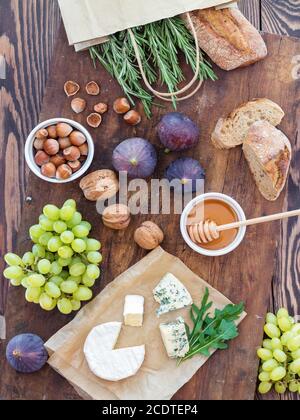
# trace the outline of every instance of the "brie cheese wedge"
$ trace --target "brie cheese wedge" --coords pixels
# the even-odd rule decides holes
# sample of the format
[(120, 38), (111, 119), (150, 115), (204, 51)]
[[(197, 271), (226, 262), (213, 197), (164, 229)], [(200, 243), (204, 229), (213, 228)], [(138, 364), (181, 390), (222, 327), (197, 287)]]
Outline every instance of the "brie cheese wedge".
[(183, 284), (171, 273), (167, 273), (153, 291), (154, 299), (161, 305), (157, 312), (158, 317), (163, 314), (186, 307), (194, 303), (190, 294)]
[(179, 317), (176, 321), (160, 324), (160, 330), (162, 337), (167, 353), (170, 358), (177, 358), (184, 357), (188, 353), (189, 349), (189, 344), (185, 324), (183, 317)]
[(99, 378), (110, 381), (118, 381), (135, 375), (142, 365), (145, 357), (145, 345), (113, 350), (116, 344), (121, 330), (122, 324), (119, 322), (111, 322), (96, 326), (90, 333), (87, 338), (84, 347), (84, 353), (90, 370)]
[(135, 295), (128, 295), (125, 297), (124, 314), (124, 321), (125, 325), (135, 327), (140, 327), (143, 325), (144, 303), (144, 298), (143, 296)]

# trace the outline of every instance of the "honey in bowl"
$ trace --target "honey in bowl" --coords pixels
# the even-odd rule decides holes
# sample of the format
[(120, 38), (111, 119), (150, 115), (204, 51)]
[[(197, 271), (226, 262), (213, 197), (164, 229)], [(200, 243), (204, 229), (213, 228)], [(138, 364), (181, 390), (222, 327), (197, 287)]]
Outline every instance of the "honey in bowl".
[[(202, 221), (208, 220), (212, 220), (219, 226), (236, 222), (239, 220), (237, 215), (233, 208), (228, 204), (222, 200), (214, 199), (207, 199), (202, 202), (198, 203), (192, 210), (188, 218), (188, 224), (196, 224)], [(223, 249), (230, 245), (235, 239), (238, 233), (238, 229), (232, 229), (230, 230), (222, 231), (219, 238), (205, 244), (206, 243), (196, 244), (203, 248), (209, 250), (218, 250)]]

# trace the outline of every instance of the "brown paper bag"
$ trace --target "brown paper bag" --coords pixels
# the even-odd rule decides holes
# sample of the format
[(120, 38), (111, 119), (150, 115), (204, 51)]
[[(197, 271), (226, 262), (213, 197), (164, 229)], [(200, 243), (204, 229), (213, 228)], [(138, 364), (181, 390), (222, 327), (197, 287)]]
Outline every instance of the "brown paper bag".
[(94, 39), (107, 36), (119, 31), (138, 26), (147, 24), (158, 20), (175, 16), (189, 11), (232, 3), (233, 0), (157, 0), (153, 2), (146, 0), (59, 0), (59, 3), (65, 27), (70, 45), (79, 44), (74, 47), (78, 50), (86, 48), (89, 43), (95, 45)]
[[(171, 272), (187, 287), (197, 305), (201, 302), (206, 286), (210, 291), (210, 299), (214, 304), (214, 308), (222, 308), (230, 302), (229, 300), (186, 267), (182, 261), (166, 252), (161, 248), (157, 248), (138, 263), (122, 274), (111, 283), (90, 303), (79, 312), (76, 318), (51, 338), (46, 344), (47, 349), (52, 355), (49, 360), (49, 364), (72, 384), (80, 395), (85, 399), (104, 400), (169, 400), (198, 370), (208, 359), (203, 356), (197, 356), (183, 363), (178, 368), (175, 360), (168, 358), (160, 335), (159, 324), (176, 319), (180, 314), (189, 323), (189, 308), (163, 315), (158, 319), (155, 312), (158, 306), (153, 297), (152, 291), (166, 273)], [(123, 326), (117, 345), (118, 348), (146, 344), (146, 356), (143, 366), (135, 376), (119, 382), (111, 382), (99, 379), (90, 371), (84, 357), (83, 350), (84, 342), (91, 329), (99, 324), (112, 321), (122, 321), (124, 301), (126, 294), (139, 294), (145, 296), (145, 314), (143, 328), (138, 328)], [(244, 318), (244, 313), (239, 322)]]

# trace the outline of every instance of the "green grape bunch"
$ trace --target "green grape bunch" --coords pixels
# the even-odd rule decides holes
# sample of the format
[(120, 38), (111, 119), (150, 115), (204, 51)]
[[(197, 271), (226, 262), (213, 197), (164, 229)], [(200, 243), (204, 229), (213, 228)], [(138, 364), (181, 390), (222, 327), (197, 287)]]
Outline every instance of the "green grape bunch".
[(99, 266), (102, 262), (101, 243), (97, 240), (89, 237), (92, 227), (90, 223), (82, 219), (82, 215), (77, 211), (76, 202), (72, 199), (66, 201), (61, 209), (51, 204), (45, 206), (42, 214), (39, 218), (39, 223), (29, 228), (30, 238), (34, 244), (31, 251), (24, 254), (22, 258), (13, 253), (6, 254), (4, 258), (8, 266), (3, 273), (4, 277), (9, 280), (12, 286), (22, 286), (26, 289), (25, 298), (28, 302), (37, 304), (46, 311), (52, 311), (57, 307), (60, 312), (67, 315), (81, 308), (82, 302), (89, 301), (93, 296), (92, 288), (101, 274)]
[(300, 394), (300, 323), (295, 321), (289, 314), (285, 308), (280, 308), (276, 315), (272, 313), (267, 313), (264, 329), (266, 337), (263, 342), (262, 347), (257, 350), (257, 355), (261, 361), (258, 378), (259, 382), (258, 390), (260, 394), (265, 394), (269, 392), (273, 389), (279, 394), (283, 394), (287, 391)]

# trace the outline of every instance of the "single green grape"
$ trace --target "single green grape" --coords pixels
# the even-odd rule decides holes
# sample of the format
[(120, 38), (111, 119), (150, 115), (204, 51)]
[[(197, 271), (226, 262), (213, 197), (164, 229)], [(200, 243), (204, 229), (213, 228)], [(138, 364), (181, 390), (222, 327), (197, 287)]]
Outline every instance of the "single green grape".
[(86, 269), (86, 268), (85, 264), (81, 263), (77, 263), (77, 264), (72, 265), (69, 270), (71, 276), (76, 276), (74, 277), (81, 276), (85, 273)]
[(260, 373), (258, 377), (261, 382), (269, 382), (270, 380), (270, 373), (268, 372), (264, 372), (264, 371)]
[(27, 252), (23, 255), (22, 260), (23, 264), (26, 266), (32, 266), (34, 264), (35, 260), (34, 254), (31, 252)]
[(284, 351), (279, 349), (275, 349), (273, 353), (273, 355), (274, 359), (281, 363), (283, 363), (287, 360), (287, 356)]
[(83, 221), (79, 224), (82, 226), (84, 226), (90, 231), (92, 229), (92, 225), (88, 222), (87, 221)]
[(69, 265), (69, 267), (70, 267), (76, 264), (81, 263), (82, 263), (82, 258), (80, 256), (77, 256), (73, 257)]
[(74, 233), (68, 230), (62, 233), (60, 237), (61, 241), (65, 244), (70, 244), (72, 243), (74, 239)]
[(284, 367), (280, 366), (277, 367), (271, 371), (270, 376), (271, 380), (275, 382), (278, 381), (282, 380), (285, 377), (286, 373), (286, 369)]
[(98, 240), (90, 238), (89, 237), (86, 241), (86, 248), (87, 252), (99, 251), (101, 248), (102, 247), (100, 242)]
[(38, 239), (45, 233), (46, 233), (44, 229), (38, 224), (30, 227), (29, 231), (30, 237), (33, 237)]
[(83, 301), (87, 301), (91, 299), (93, 295), (91, 290), (87, 287), (83, 286), (79, 286), (77, 290), (73, 295), (73, 298), (76, 300)]
[(288, 331), (288, 332), (283, 333), (281, 337), (281, 342), (283, 346), (286, 346), (288, 341), (289, 341), (290, 338), (294, 337), (294, 333), (292, 331)]
[(271, 372), (272, 371), (276, 368), (277, 368), (279, 364), (278, 363), (275, 359), (271, 359), (266, 361), (262, 364), (263, 371), (267, 372)]
[(40, 287), (28, 287), (25, 293), (25, 299), (29, 302), (34, 303), (34, 301), (39, 300), (40, 296), (41, 296), (42, 290)]
[(265, 361), (269, 360), (273, 358), (273, 354), (270, 350), (262, 348), (259, 348), (257, 351), (257, 355), (261, 360)]
[(42, 309), (46, 310), (47, 311), (51, 311), (53, 308), (53, 300), (46, 292), (42, 293), (39, 299), (39, 303)]
[(43, 259), (39, 261), (37, 267), (40, 274), (45, 274), (43, 275), (50, 273), (51, 269), (51, 263), (50, 261), (46, 259)]
[(90, 288), (91, 287), (93, 287), (96, 281), (95, 279), (92, 279), (88, 277), (86, 273), (82, 276), (82, 281), (83, 285)]
[(51, 297), (56, 299), (60, 297), (61, 296), (61, 292), (60, 289), (57, 284), (56, 284), (52, 282), (47, 282), (45, 286), (45, 292)]
[(97, 265), (91, 264), (87, 266), (86, 270), (87, 276), (91, 279), (95, 279), (95, 280), (99, 278), (101, 273), (99, 267)]
[(54, 223), (53, 228), (56, 233), (60, 234), (67, 230), (68, 228), (66, 223), (62, 221), (59, 220)]
[(72, 246), (71, 244), (73, 250), (77, 253), (83, 253), (86, 249), (86, 244), (84, 240), (80, 239), (75, 239), (74, 241), (73, 239)]
[(276, 315), (273, 315), (275, 314), (269, 312), (268, 314), (267, 312), (266, 319), (266, 323), (273, 324), (277, 326), (277, 319)]
[(289, 314), (287, 310), (288, 309), (283, 308), (280, 308), (277, 313), (276, 316), (277, 314), (277, 320), (283, 317), (286, 318), (290, 317), (289, 316)]
[(72, 281), (76, 283), (77, 285), (81, 284), (82, 281), (82, 277), (80, 276), (69, 276), (67, 279), (67, 281)]
[(55, 222), (55, 221), (59, 220), (60, 215), (60, 211), (57, 206), (49, 204), (50, 205), (46, 205), (43, 210), (43, 214), (49, 219)]
[(101, 264), (103, 260), (102, 254), (94, 251), (95, 252), (90, 252), (87, 254), (87, 258), (90, 263), (95, 264)]
[(72, 260), (71, 258), (63, 258), (59, 257), (57, 261), (58, 263), (61, 267), (65, 267), (69, 266)]
[(73, 299), (69, 302), (71, 302), (73, 312), (74, 311), (79, 311), (81, 307), (81, 302), (77, 300)]
[(21, 258), (17, 255), (13, 253), (7, 253), (4, 258), (5, 262), (10, 266), (22, 266), (23, 264), (23, 262)]
[(76, 226), (72, 229), (72, 231), (76, 238), (81, 238), (79, 239), (86, 238), (89, 234), (89, 229), (85, 226), (81, 224), (80, 224)]
[(46, 252), (45, 248), (41, 245), (39, 244), (35, 244), (32, 248), (32, 252), (35, 258), (36, 257), (41, 258), (45, 258)]
[(289, 366), (289, 368), (292, 373), (299, 374), (300, 372), (300, 359), (295, 359)]
[(269, 338), (273, 338), (275, 337), (279, 338), (281, 335), (279, 328), (273, 324), (267, 323), (264, 327), (264, 331)]
[(287, 345), (288, 349), (292, 352), (298, 350), (300, 347), (300, 335), (296, 335), (298, 336), (293, 337), (288, 340)]
[(62, 267), (59, 263), (58, 261), (54, 261), (53, 263), (52, 261), (51, 267), (51, 271), (50, 269), (51, 274), (59, 275), (62, 271)]
[(38, 288), (44, 286), (44, 285), (46, 281), (45, 277), (41, 274), (31, 274), (31, 275), (27, 277), (27, 281), (29, 286)]
[(71, 206), (65, 206), (61, 208), (60, 213), (60, 219), (64, 221), (70, 221), (74, 215), (76, 210)]
[(73, 294), (78, 288), (78, 284), (74, 281), (69, 281), (67, 280), (62, 283), (61, 282), (60, 288), (62, 291), (63, 292), (67, 294)]
[(278, 325), (282, 332), (286, 332), (292, 329), (292, 325), (288, 317), (281, 317), (279, 318), (278, 319)]
[(20, 279), (24, 277), (24, 273), (21, 267), (17, 266), (9, 266), (11, 267), (7, 267), (4, 271), (3, 274), (6, 279), (12, 280), (16, 280)]
[(47, 216), (42, 215), (40, 219), (39, 223), (42, 229), (47, 232), (52, 232), (54, 229), (54, 221), (51, 220), (46, 217)]
[[(25, 277), (21, 280), (21, 285), (26, 289), (31, 286), (29, 285), (28, 281), (28, 278), (27, 276)], [(13, 281), (12, 279), (11, 281)]]
[(11, 279), (10, 282), (11, 285), (15, 287), (18, 287), (22, 285), (22, 279)]
[(73, 216), (67, 223), (68, 228), (72, 228), (80, 224), (82, 220), (82, 215), (78, 212), (76, 211)]
[(300, 323), (296, 323), (292, 326), (291, 331), (296, 334), (300, 334)]
[(264, 339), (263, 342), (263, 347), (269, 350), (273, 350), (272, 345), (272, 343), (271, 339)]
[(293, 393), (297, 392), (298, 390), (299, 385), (299, 381), (294, 379), (295, 380), (290, 381), (289, 384), (289, 391)]
[(300, 349), (297, 350), (292, 352), (291, 355), (294, 360), (296, 359), (300, 359)]
[(53, 253), (56, 253), (59, 249), (59, 248), (63, 246), (63, 244), (59, 236), (54, 236), (48, 241), (47, 246), (48, 250)]
[(58, 253), (59, 257), (64, 258), (62, 259), (67, 259), (72, 257), (74, 252), (73, 251), (69, 246), (63, 246), (58, 249)]
[(283, 346), (281, 342), (281, 340), (282, 339), (276, 337), (272, 338), (271, 342), (271, 346), (272, 350), (277, 350), (275, 349), (283, 350)]
[(47, 247), (48, 243), (53, 236), (53, 234), (51, 232), (48, 232), (44, 233), (44, 234), (40, 236), (39, 240), (39, 244), (43, 246), (43, 247)]
[(68, 206), (72, 207), (76, 210), (77, 205), (75, 200), (73, 199), (68, 199), (63, 205), (63, 207), (68, 207)]
[(58, 310), (63, 314), (67, 315), (71, 313), (73, 309), (70, 300), (66, 298), (61, 298), (63, 299), (59, 299), (57, 303)]
[(273, 386), (271, 382), (262, 382), (259, 384), (258, 391), (261, 394), (266, 394), (271, 391), (272, 387)]
[(65, 280), (60, 276), (54, 276), (50, 278), (49, 281), (50, 282), (54, 284), (59, 287), (60, 287), (61, 283)]
[(276, 392), (279, 394), (284, 394), (286, 392), (287, 386), (282, 382), (277, 382), (274, 387)]

